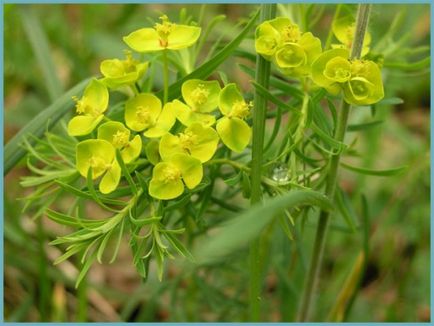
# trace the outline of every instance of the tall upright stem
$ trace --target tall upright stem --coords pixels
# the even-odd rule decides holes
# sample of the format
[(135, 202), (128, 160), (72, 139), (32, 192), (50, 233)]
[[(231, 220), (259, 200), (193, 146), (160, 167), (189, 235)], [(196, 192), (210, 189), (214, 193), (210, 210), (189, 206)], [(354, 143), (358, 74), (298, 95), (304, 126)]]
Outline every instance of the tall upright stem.
[[(317, 228), (313, 251), (301, 304), (298, 319), (300, 321), (308, 321), (313, 294), (314, 294), (320, 271), (330, 216), (329, 212), (321, 211)], [(363, 42), (368, 24), (371, 5), (367, 4), (360, 4), (358, 8), (356, 24), (356, 28), (351, 51), (350, 59), (356, 59), (360, 58)], [(334, 198), (337, 180), (338, 169), (340, 158), (340, 153), (331, 157), (329, 167), (326, 186), (325, 193), (330, 199)], [(334, 136), (337, 141), (341, 142), (344, 140), (350, 108), (349, 104), (342, 100), (339, 112)]]
[[(250, 178), (251, 182), (251, 204), (253, 205), (261, 201), (262, 197), (261, 182), (263, 154), (263, 149), (267, 100), (256, 91), (254, 95), (253, 122), (252, 157)], [(260, 256), (260, 239), (255, 239), (250, 245), (250, 255), (249, 259), (250, 271), (249, 294), (249, 317), (250, 321), (259, 321), (260, 317), (260, 307), (262, 280), (262, 259)], [(256, 55), (256, 66), (255, 81), (268, 90), (270, 73), (270, 63), (259, 55)], [(271, 19), (275, 16), (276, 8), (276, 4), (261, 4), (260, 22)]]
[(169, 79), (168, 60), (168, 51), (169, 50), (165, 49), (163, 51), (163, 85), (164, 89), (163, 94), (163, 103), (166, 104), (168, 100), (168, 89)]

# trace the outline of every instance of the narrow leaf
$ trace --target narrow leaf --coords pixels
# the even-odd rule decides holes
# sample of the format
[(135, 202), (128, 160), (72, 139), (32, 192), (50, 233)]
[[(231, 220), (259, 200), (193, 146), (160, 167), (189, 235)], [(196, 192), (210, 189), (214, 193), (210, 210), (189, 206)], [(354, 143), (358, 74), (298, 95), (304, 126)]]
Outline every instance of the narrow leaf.
[(380, 176), (392, 176), (397, 175), (404, 172), (408, 167), (409, 166), (403, 166), (395, 168), (384, 170), (375, 170), (358, 167), (357, 167), (341, 162), (341, 166), (349, 170), (362, 174)]

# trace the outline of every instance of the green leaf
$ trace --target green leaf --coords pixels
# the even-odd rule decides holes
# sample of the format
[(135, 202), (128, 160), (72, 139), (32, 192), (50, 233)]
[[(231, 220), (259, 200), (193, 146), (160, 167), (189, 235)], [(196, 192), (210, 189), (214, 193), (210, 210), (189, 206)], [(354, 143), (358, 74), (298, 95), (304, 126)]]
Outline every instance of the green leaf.
[[(274, 76), (270, 76), (270, 86), (278, 89), (294, 97), (299, 100), (303, 99), (304, 95), (303, 91), (302, 91), (286, 81), (278, 78)], [(255, 70), (242, 64), (239, 65), (239, 66), (241, 70), (249, 75), (253, 78), (254, 78), (255, 74)]]
[(125, 219), (123, 219), (121, 223), (120, 229), (119, 231), (118, 238), (116, 243), (115, 248), (113, 251), (113, 252), (112, 256), (109, 262), (110, 264), (113, 263), (116, 258), (118, 254), (121, 243), (122, 237), (124, 233)]
[(279, 99), (277, 97), (270, 93), (270, 91), (266, 89), (261, 85), (255, 82), (256, 81), (251, 81), (252, 84), (261, 96), (265, 98), (276, 105), (280, 108), (286, 109), (286, 111), (290, 111), (295, 112), (296, 108), (287, 104)]
[[(195, 70), (186, 76), (180, 79), (169, 87), (168, 94), (169, 101), (177, 98), (181, 94), (181, 90), (182, 84), (186, 81), (190, 79), (202, 79), (204, 80), (208, 77), (231, 55), (233, 51), (237, 49), (239, 45), (246, 36), (250, 30), (254, 25), (259, 14), (259, 9), (253, 16), (241, 32), (229, 43), (219, 52), (212, 58), (203, 64)], [(163, 98), (163, 89), (157, 93), (158, 97)]]
[(79, 219), (75, 218), (75, 217), (60, 213), (50, 209), (47, 209), (45, 212), (48, 218), (49, 218), (55, 222), (63, 225), (77, 227), (95, 227), (103, 225), (106, 221), (107, 220), (97, 220)]
[(62, 84), (57, 74), (49, 46), (49, 43), (36, 16), (35, 15), (32, 7), (28, 6), (20, 6), (20, 13), (23, 26), (37, 60), (38, 64), (42, 71), (49, 96), (51, 101), (53, 101), (63, 93)]
[[(89, 193), (88, 193), (68, 184), (63, 182), (59, 180), (56, 180), (55, 183), (59, 185), (62, 189), (75, 195), (76, 196), (86, 199), (88, 199), (92, 200), (93, 196)], [(101, 201), (106, 204), (121, 206), (124, 206), (129, 203), (124, 201), (107, 198), (100, 198)]]
[(256, 205), (247, 211), (232, 219), (221, 228), (219, 233), (212, 238), (207, 238), (205, 243), (199, 247), (198, 252), (194, 255), (200, 264), (209, 264), (219, 260), (225, 256), (245, 246), (251, 241), (256, 238), (265, 227), (271, 223), (276, 216), (284, 210), (287, 209), (304, 205), (310, 205), (317, 206), (328, 211), (332, 209), (332, 203), (322, 194), (312, 191), (296, 190), (271, 199), (261, 204)]
[(370, 122), (358, 124), (352, 124), (348, 125), (347, 130), (349, 132), (360, 131), (364, 131), (370, 129), (379, 125), (383, 123), (385, 121), (381, 120), (376, 120)]
[(36, 137), (39, 137), (43, 135), (45, 131), (51, 129), (57, 122), (61, 118), (74, 106), (74, 102), (71, 99), (71, 97), (83, 91), (90, 79), (90, 78), (81, 82), (72, 88), (39, 114), (23, 128), (5, 145), (4, 152), (4, 174), (5, 176), (26, 153), (26, 150), (20, 146), (26, 136), (30, 134)]
[(98, 195), (94, 187), (94, 185), (92, 177), (92, 168), (89, 168), (88, 171), (87, 182), (87, 186), (90, 194), (95, 202), (103, 208), (109, 211), (117, 213), (120, 211), (111, 208), (104, 204), (102, 200)]
[(408, 167), (409, 166), (403, 166), (395, 168), (384, 170), (375, 170), (357, 167), (341, 162), (341, 166), (349, 170), (362, 174), (380, 176), (392, 176), (397, 175), (404, 172)]
[(376, 104), (378, 105), (396, 105), (403, 104), (404, 102), (404, 100), (400, 98), (396, 97), (393, 97), (389, 98), (385, 98), (381, 100), (381, 101)]
[(78, 287), (87, 273), (96, 258), (96, 253), (93, 253), (86, 261), (83, 266), (78, 276), (75, 284), (75, 288), (79, 288)]
[(106, 235), (105, 234), (98, 248), (96, 258), (99, 263), (102, 264), (102, 256), (104, 252), (108, 242), (111, 236), (115, 229), (116, 228), (112, 228)]
[(229, 186), (233, 186), (231, 187), (238, 185), (240, 181), (242, 176), (242, 172), (239, 173), (238, 173), (234, 176), (230, 177), (230, 178), (222, 180)]
[(191, 261), (194, 262), (194, 257), (182, 243), (182, 242), (177, 239), (173, 234), (169, 233), (165, 232), (167, 233), (163, 233), (163, 235), (168, 241), (175, 250), (180, 254)]
[(124, 162), (121, 154), (119, 150), (116, 150), (116, 158), (121, 168), (123, 174), (132, 190), (133, 194), (137, 195), (138, 191), (137, 187), (131, 176), (129, 171)]
[(337, 191), (335, 199), (336, 201), (337, 207), (342, 216), (347, 224), (354, 233), (356, 230), (356, 224), (357, 218), (354, 211), (352, 206), (348, 198), (344, 192), (339, 188)]

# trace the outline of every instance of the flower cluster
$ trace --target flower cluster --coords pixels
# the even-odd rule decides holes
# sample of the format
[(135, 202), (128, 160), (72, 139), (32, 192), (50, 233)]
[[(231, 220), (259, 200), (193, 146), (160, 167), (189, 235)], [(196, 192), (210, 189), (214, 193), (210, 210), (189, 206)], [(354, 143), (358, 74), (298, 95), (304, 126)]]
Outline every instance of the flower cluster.
[(384, 97), (383, 82), (382, 84), (381, 72), (377, 64), (372, 61), (366, 60), (349, 60), (349, 51), (346, 49), (333, 49), (324, 52), (312, 65), (312, 79), (318, 85), (325, 88), (329, 93), (337, 95), (342, 89), (346, 103), (358, 105), (367, 105), (376, 103)]
[[(100, 192), (106, 194), (114, 191), (120, 182), (122, 171), (121, 167), (124, 163), (131, 171), (138, 165), (137, 161), (143, 153), (147, 160), (154, 165), (148, 191), (153, 198), (164, 200), (172, 199), (181, 195), (185, 188), (194, 189), (203, 179), (203, 164), (213, 157), (221, 140), (231, 150), (241, 153), (247, 146), (251, 137), (251, 129), (245, 120), (250, 115), (251, 103), (246, 102), (235, 84), (228, 84), (222, 89), (218, 81), (210, 81), (191, 79), (183, 83), (181, 91), (182, 98), (164, 103), (155, 95), (151, 93), (138, 92), (126, 101), (123, 110), (123, 119), (115, 122), (104, 115), (109, 106), (109, 89), (117, 89), (121, 87), (133, 87), (146, 73), (149, 63), (136, 60), (130, 51), (126, 51), (126, 60), (112, 59), (103, 61), (99, 67), (104, 78), (92, 80), (87, 86), (81, 99), (75, 98), (77, 115), (71, 119), (68, 125), (68, 134), (88, 138), (78, 143), (76, 150), (76, 168), (83, 177), (95, 179), (101, 178), (99, 185)], [(134, 50), (140, 52), (148, 52), (164, 50), (177, 50), (188, 47), (196, 42), (200, 34), (200, 28), (194, 26), (178, 25), (171, 22), (163, 15), (161, 24), (157, 23), (154, 28), (144, 28), (134, 32), (123, 39)]]
[[(352, 16), (346, 16), (335, 20), (332, 30), (336, 38), (342, 44), (332, 44), (332, 49), (322, 52), (321, 42), (309, 32), (303, 34), (297, 25), (291, 22), (288, 18), (280, 17), (264, 22), (257, 27), (255, 37), (255, 46), (257, 53), (267, 60), (271, 61), (286, 74), (296, 77), (310, 77), (315, 84), (326, 89), (329, 93), (336, 95), (343, 90), (345, 101), (350, 104), (359, 105), (368, 105), (376, 103), (384, 97), (384, 92), (380, 68), (375, 62), (368, 60), (349, 60), (349, 53), (353, 41), (355, 26)], [(371, 35), (366, 33), (363, 44), (362, 57), (368, 53), (371, 40)]]
[(311, 64), (322, 52), (321, 41), (310, 32), (303, 33), (297, 25), (292, 23), (290, 19), (283, 17), (279, 17), (274, 19), (264, 22), (257, 27), (255, 35), (255, 45), (256, 51), (266, 59), (273, 62), (286, 74), (294, 76), (304, 76), (309, 75)]

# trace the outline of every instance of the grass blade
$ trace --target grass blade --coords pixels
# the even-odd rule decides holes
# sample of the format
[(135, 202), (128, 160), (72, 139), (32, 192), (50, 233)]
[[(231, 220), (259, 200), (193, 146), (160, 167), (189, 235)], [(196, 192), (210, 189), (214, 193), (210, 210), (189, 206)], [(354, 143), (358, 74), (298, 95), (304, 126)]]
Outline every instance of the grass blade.
[[(249, 242), (257, 237), (265, 227), (271, 223), (278, 213), (295, 206), (310, 205), (318, 206), (326, 210), (330, 210), (332, 206), (331, 202), (323, 195), (317, 192), (299, 190), (301, 191), (292, 191), (267, 201), (262, 205), (256, 205), (244, 213), (233, 219), (221, 228), (221, 232), (202, 246), (196, 254), (197, 260), (200, 264), (208, 264), (217, 261), (224, 256), (241, 248), (246, 246)], [(242, 230), (242, 236), (240, 236), (240, 230)]]
[(21, 6), (20, 9), (21, 20), (27, 36), (30, 42), (38, 63), (38, 65), (41, 69), (44, 76), (46, 86), (51, 101), (53, 101), (63, 93), (62, 84), (58, 77), (51, 54), (48, 41), (40, 24), (31, 7), (29, 6)]

